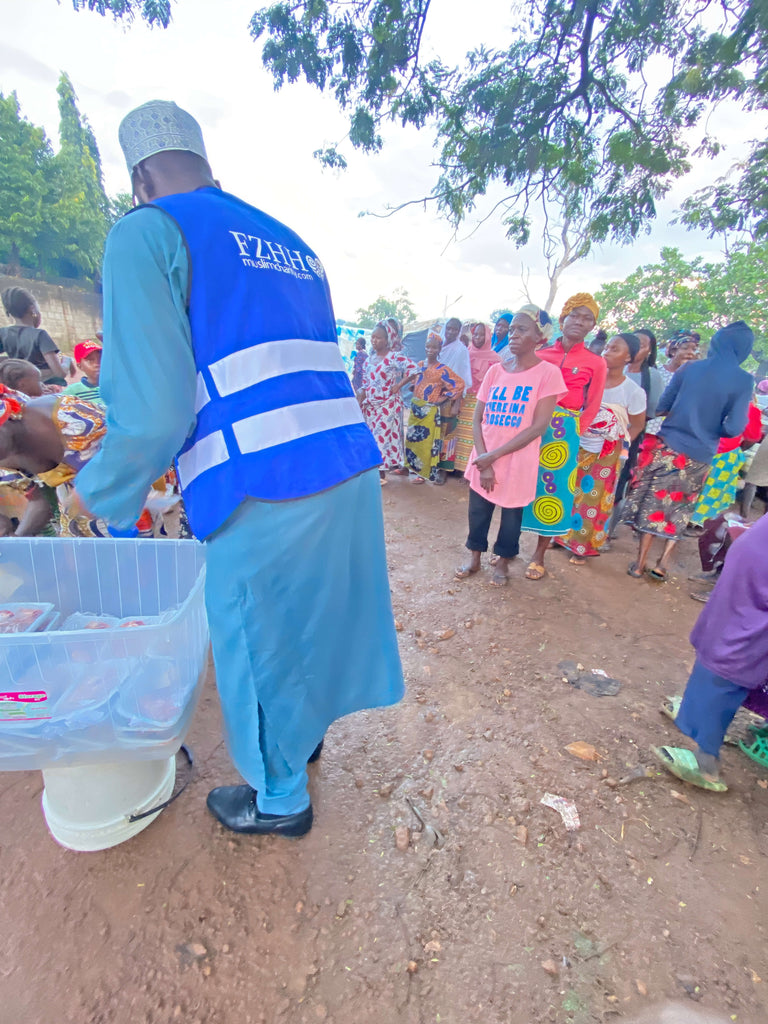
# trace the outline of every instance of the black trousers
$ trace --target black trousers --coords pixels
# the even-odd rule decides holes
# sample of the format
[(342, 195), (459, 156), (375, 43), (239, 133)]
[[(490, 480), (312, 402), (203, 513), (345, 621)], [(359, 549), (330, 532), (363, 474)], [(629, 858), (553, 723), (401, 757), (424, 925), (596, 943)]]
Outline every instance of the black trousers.
[[(488, 534), (496, 505), (475, 491), (470, 486), (468, 515), (469, 521), (469, 531), (466, 546), (470, 551), (486, 552), (488, 548)], [(501, 518), (498, 535), (493, 550), (496, 555), (510, 560), (518, 555), (523, 512), (523, 508), (500, 508)]]

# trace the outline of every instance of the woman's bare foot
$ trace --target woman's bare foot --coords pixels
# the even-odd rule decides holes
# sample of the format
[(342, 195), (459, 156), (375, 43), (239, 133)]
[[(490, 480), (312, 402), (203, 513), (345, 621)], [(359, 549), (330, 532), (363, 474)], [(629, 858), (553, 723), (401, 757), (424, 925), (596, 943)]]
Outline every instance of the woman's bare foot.
[(498, 556), (490, 582), (492, 586), (499, 587), (507, 586), (508, 580), (508, 571), (510, 559)]
[(458, 581), (462, 581), (479, 572), (481, 565), (481, 553), (472, 551), (470, 561), (465, 565), (457, 569), (454, 578)]

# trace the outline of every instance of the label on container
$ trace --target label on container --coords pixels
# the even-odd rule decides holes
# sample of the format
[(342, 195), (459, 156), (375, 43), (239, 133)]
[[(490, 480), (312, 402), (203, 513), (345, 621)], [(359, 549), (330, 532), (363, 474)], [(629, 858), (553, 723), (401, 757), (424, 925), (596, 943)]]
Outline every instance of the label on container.
[(0, 720), (35, 720), (51, 718), (50, 714), (46, 714), (49, 694), (45, 691), (7, 691), (0, 693)]

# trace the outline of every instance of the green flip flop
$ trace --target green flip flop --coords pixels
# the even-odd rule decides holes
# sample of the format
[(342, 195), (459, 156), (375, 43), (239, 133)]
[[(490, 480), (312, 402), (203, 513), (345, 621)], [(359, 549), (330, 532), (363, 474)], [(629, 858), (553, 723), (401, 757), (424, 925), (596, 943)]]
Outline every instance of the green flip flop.
[(668, 771), (681, 780), (708, 791), (721, 793), (727, 791), (728, 787), (724, 782), (707, 777), (701, 770), (694, 753), (690, 749), (665, 746), (652, 746), (651, 751), (656, 758)]
[(683, 699), (679, 694), (675, 696), (665, 696), (662, 701), (660, 708), (661, 713), (665, 715), (673, 721), (676, 719), (678, 713)]

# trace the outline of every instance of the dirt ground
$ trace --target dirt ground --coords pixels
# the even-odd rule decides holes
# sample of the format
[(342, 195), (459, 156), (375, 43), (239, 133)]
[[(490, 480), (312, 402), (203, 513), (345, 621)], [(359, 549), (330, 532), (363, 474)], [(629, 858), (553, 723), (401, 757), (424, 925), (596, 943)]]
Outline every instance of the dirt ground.
[[(310, 770), (316, 826), (300, 841), (238, 837), (224, 831), (204, 809), (207, 790), (235, 778), (221, 739), (216, 689), (210, 678), (189, 737), (198, 765), (189, 789), (142, 834), (114, 850), (82, 855), (59, 848), (48, 835), (40, 810), (41, 773), (0, 775), (0, 1023), (161, 1024), (311, 1024), (522, 1024), (619, 1021), (648, 1024), (763, 1024), (768, 1018), (768, 963), (765, 951), (768, 773), (731, 747), (722, 756), (729, 794), (704, 794), (660, 772), (614, 788), (609, 783), (650, 762), (649, 744), (677, 740), (675, 726), (657, 712), (661, 696), (681, 691), (692, 661), (687, 635), (700, 607), (688, 597), (687, 573), (697, 567), (693, 541), (682, 544), (675, 578), (664, 587), (624, 574), (633, 543), (626, 532), (613, 552), (578, 570), (560, 552), (549, 553), (550, 576), (538, 584), (522, 579), (526, 558), (520, 557), (505, 591), (489, 587), (487, 572), (464, 583), (453, 582), (466, 531), (466, 488), (461, 480), (419, 489), (393, 477), (384, 492), (393, 596), (408, 692), (399, 707), (348, 717), (330, 730), (322, 760)], [(565, 658), (602, 669), (623, 683), (618, 695), (595, 698), (565, 682), (556, 665)], [(557, 812), (539, 803), (548, 791), (576, 802), (582, 827), (568, 833)], [(575, 740), (595, 745), (600, 763), (580, 761), (564, 749)]]

